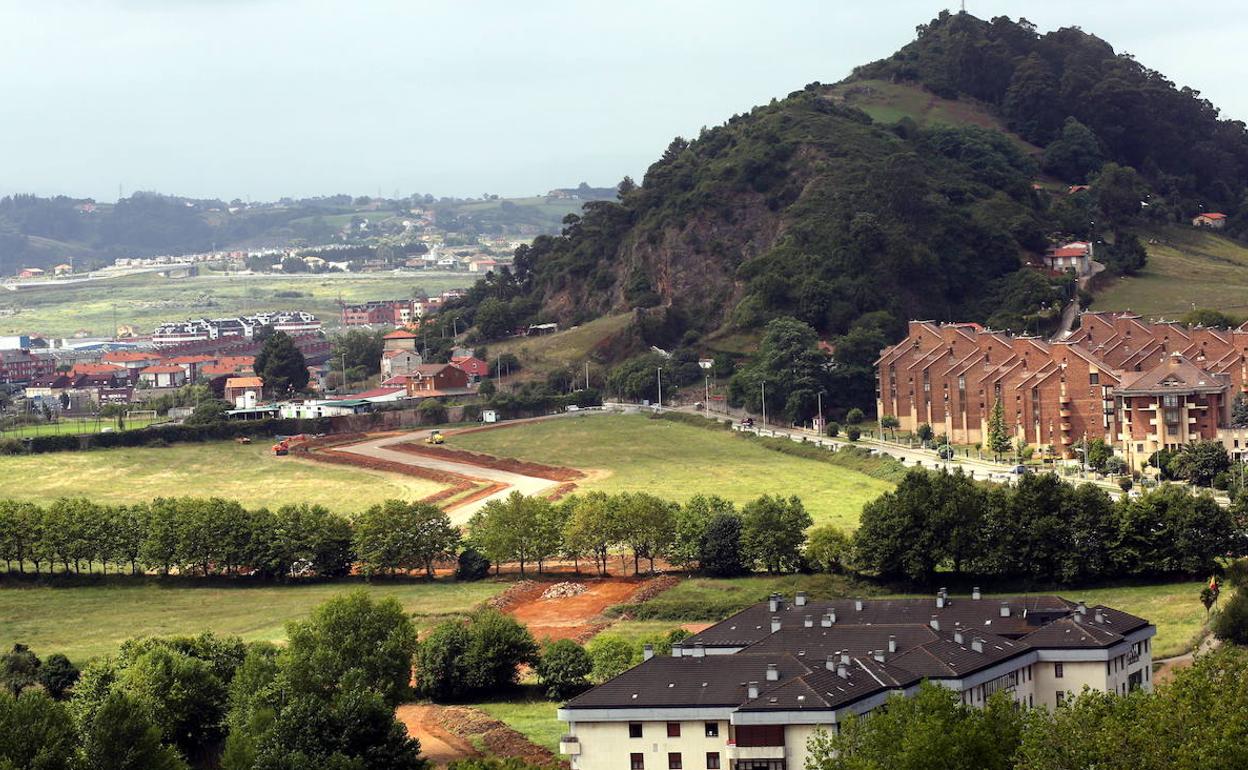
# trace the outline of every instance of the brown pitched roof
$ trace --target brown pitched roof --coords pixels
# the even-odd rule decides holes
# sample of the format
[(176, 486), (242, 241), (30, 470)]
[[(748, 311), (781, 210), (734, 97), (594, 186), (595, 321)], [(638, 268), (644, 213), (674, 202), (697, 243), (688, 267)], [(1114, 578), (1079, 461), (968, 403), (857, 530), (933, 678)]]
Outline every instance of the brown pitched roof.
[(1143, 372), (1124, 374), (1120, 386), (1115, 389), (1115, 394), (1126, 396), (1163, 394), (1173, 392), (1188, 392), (1217, 393), (1225, 390), (1228, 384), (1222, 379), (1198, 367), (1188, 359), (1180, 355), (1172, 355), (1160, 365)]

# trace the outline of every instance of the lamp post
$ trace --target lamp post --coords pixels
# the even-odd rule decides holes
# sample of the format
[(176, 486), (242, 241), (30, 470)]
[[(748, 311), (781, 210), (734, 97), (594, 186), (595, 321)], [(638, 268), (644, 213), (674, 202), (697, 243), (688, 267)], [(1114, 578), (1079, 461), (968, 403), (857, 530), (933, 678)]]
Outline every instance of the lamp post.
[(662, 366), (656, 368), (656, 378), (658, 386), (658, 399), (657, 410), (661, 412), (663, 403), (662, 394), (662, 380), (661, 378)]
[(765, 380), (760, 382), (761, 392), (762, 415), (763, 423), (764, 429), (767, 425), (766, 395), (765, 390)]

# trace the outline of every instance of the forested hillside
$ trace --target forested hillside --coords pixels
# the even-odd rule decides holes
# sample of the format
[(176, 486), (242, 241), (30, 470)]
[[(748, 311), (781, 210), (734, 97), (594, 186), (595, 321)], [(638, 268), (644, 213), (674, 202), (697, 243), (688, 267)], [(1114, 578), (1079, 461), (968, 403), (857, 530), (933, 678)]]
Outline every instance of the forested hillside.
[[(677, 137), (637, 184), (625, 178), (616, 201), (589, 202), (580, 216), (568, 216), (561, 236), (540, 238), (518, 251), (515, 272), (479, 282), (461, 309), (469, 319), (488, 300), (489, 327), (506, 329), (539, 319), (578, 323), (612, 311), (640, 309), (642, 342), (666, 347), (739, 332), (757, 338), (768, 321), (791, 316), (836, 346), (836, 365), (863, 381), (848, 389), (855, 405), (869, 407), (871, 362), (882, 345), (899, 337), (910, 318), (975, 320), (1018, 331), (1042, 331), (1073, 292), (1072, 280), (1021, 267), (1055, 243), (1075, 238), (1098, 241), (1097, 254), (1113, 274), (1131, 274), (1143, 266), (1147, 254), (1136, 233), (1142, 224), (1178, 221), (1216, 207), (1248, 221), (1236, 208), (1245, 188), (1248, 146), (1243, 124), (1220, 119), (1214, 106), (1082, 31), (1067, 28), (1041, 36), (1029, 22), (946, 14), (918, 28), (918, 39), (890, 58), (857, 69), (847, 85), (814, 84), (706, 130), (690, 141)], [(874, 110), (878, 123), (844, 97), (853, 82), (923, 86), (935, 101), (969, 108), (924, 109), (935, 119), (916, 121), (902, 111)]]

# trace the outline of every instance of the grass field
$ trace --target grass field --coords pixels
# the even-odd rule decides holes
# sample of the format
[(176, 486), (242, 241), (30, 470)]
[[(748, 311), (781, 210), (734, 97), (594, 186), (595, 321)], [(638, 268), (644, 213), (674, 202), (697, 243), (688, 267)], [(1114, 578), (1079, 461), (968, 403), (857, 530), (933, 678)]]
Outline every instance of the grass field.
[(465, 704), (478, 709), (503, 722), (524, 735), (532, 742), (557, 753), (559, 737), (567, 732), (566, 724), (557, 720), (556, 713), (559, 703), (542, 698), (536, 694), (522, 699), (485, 701)]
[[(668, 628), (690, 621), (717, 621), (744, 607), (764, 600), (774, 591), (791, 597), (798, 590), (806, 591), (812, 598), (884, 596), (881, 589), (851, 582), (838, 575), (787, 575), (777, 577), (755, 576), (726, 580), (695, 578), (684, 581), (644, 605), (651, 617), (671, 616), (671, 620), (647, 620), (635, 632), (642, 636), (654, 629)], [(1203, 581), (1066, 589), (1036, 593), (1054, 593), (1071, 600), (1084, 600), (1091, 604), (1103, 604), (1147, 619), (1157, 625), (1158, 633), (1153, 642), (1154, 659), (1187, 652), (1200, 634), (1205, 622), (1205, 611), (1198, 599)], [(637, 620), (619, 624), (621, 631), (628, 632)]]
[[(6, 429), (0, 427), (0, 438), (23, 438), (41, 435), (78, 434), (88, 434), (117, 429), (117, 420), (113, 418), (72, 418), (59, 420), (55, 422), (44, 422)], [(130, 430), (144, 428), (165, 418), (146, 418), (132, 418), (125, 421), (125, 429)]]
[(546, 421), (452, 437), (450, 443), (457, 448), (551, 464), (575, 467), (591, 472), (591, 478), (578, 483), (583, 490), (642, 491), (681, 501), (699, 493), (717, 494), (741, 504), (764, 494), (799, 495), (817, 523), (834, 523), (844, 528), (855, 528), (862, 505), (890, 489), (892, 485), (857, 472), (771, 451), (727, 433), (633, 415), (586, 416), (582, 418)]
[[(604, 339), (626, 328), (633, 318), (629, 313), (612, 316), (606, 316), (579, 326), (547, 335), (525, 338), (518, 338), (490, 344), (488, 348), (490, 356), (508, 353), (514, 354), (525, 368), (520, 376), (536, 375), (562, 368), (572, 370), (583, 376), (583, 367), (594, 347)], [(605, 373), (599, 365), (591, 363), (591, 376), (600, 379)]]
[(287, 503), (320, 503), (339, 513), (352, 513), (389, 498), (419, 499), (441, 490), (441, 485), (424, 479), (271, 456), (268, 443), (260, 439), (250, 446), (224, 442), (176, 445), (158, 448), (129, 448), (0, 457), (0, 497), (27, 499), (42, 503), (64, 496), (86, 496), (103, 503), (128, 503), (169, 495), (214, 496), (236, 499), (248, 506), (277, 506)]
[(205, 631), (240, 636), (246, 641), (262, 640), (279, 641), (285, 638), (284, 623), (305, 617), (312, 608), (334, 596), (361, 587), (374, 597), (396, 597), (414, 617), (419, 628), (429, 627), (448, 615), (462, 614), (508, 587), (506, 582), (444, 583), (337, 583), (306, 585), (239, 587), (206, 586), (198, 587), (154, 580), (137, 582), (122, 579), (86, 587), (9, 587), (0, 589), (0, 649), (8, 650), (16, 641), (28, 644), (41, 655), (60, 651), (76, 662), (113, 653), (121, 642), (133, 636), (195, 634)]
[[(275, 276), (234, 276), (207, 274), (192, 278), (169, 279), (150, 274), (19, 292), (0, 291), (0, 335), (23, 333), (68, 336), (80, 331), (93, 335), (111, 334), (115, 324), (132, 326), (140, 333), (149, 333), (160, 322), (207, 316), (228, 316), (264, 310), (300, 309), (315, 313), (327, 326), (337, 325), (339, 297), (348, 302), (409, 297), (418, 289), (431, 293), (468, 286), (475, 277), (467, 274), (366, 273)], [(296, 291), (300, 296), (276, 296)]]
[(1178, 226), (1141, 232), (1140, 237), (1147, 244), (1148, 260), (1144, 269), (1137, 276), (1118, 278), (1104, 290), (1097, 293), (1093, 310), (1130, 310), (1149, 317), (1163, 316), (1174, 319), (1195, 307), (1215, 308), (1236, 315), (1245, 315), (1248, 310), (1248, 248), (1208, 231)]

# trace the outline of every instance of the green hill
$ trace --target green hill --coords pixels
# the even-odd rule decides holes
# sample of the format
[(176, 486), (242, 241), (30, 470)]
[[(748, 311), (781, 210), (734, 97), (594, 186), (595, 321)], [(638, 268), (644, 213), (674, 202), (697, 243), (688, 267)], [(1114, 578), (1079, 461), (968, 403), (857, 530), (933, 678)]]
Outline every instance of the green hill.
[(1130, 310), (1146, 316), (1175, 319), (1196, 307), (1215, 308), (1241, 317), (1248, 313), (1248, 246), (1229, 238), (1189, 227), (1149, 228), (1140, 234), (1147, 245), (1148, 263), (1137, 275), (1117, 277), (1096, 293), (1093, 308), (1097, 310)]

